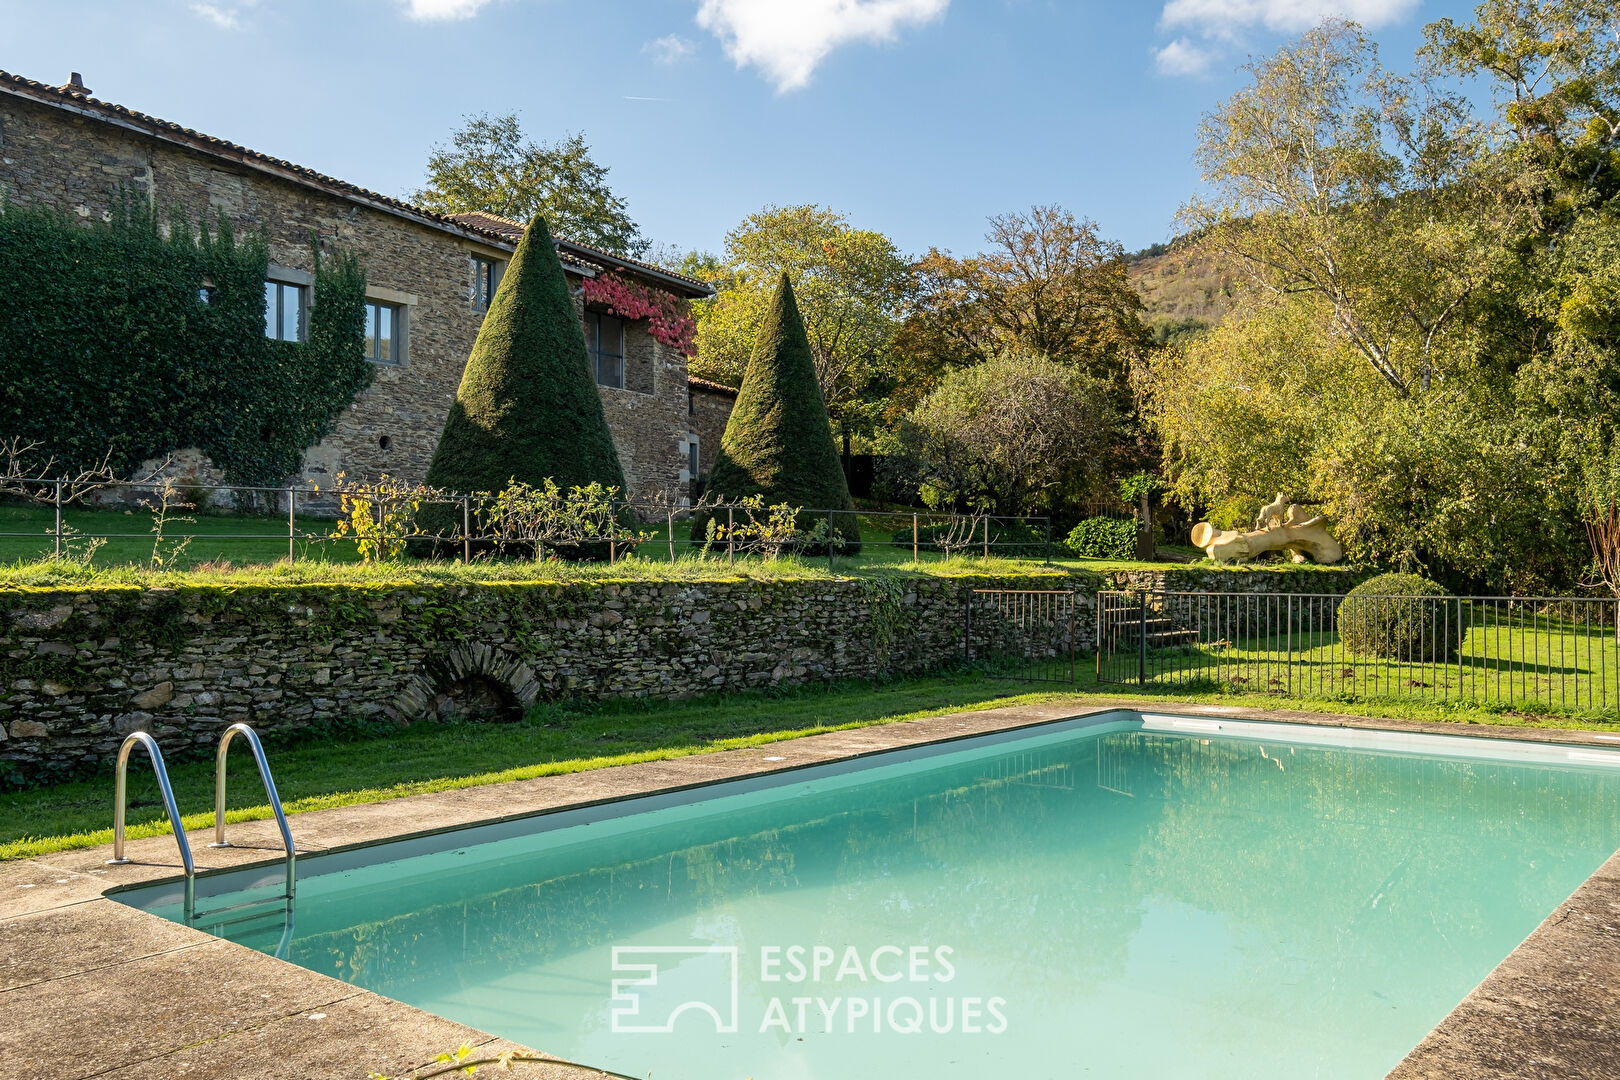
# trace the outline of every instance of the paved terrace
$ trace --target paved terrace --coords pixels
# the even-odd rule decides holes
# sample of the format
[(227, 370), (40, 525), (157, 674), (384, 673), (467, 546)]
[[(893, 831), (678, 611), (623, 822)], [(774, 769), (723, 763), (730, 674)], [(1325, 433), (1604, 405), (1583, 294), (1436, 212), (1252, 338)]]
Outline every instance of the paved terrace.
[[(103, 895), (112, 888), (176, 878), (180, 870), (172, 836), (129, 841), (130, 865), (109, 867), (110, 845), (0, 865), (0, 1072), (29, 1080), (165, 1080), (362, 1080), (372, 1071), (403, 1074), (466, 1042), (490, 1054), (521, 1047), (319, 974), (125, 906)], [(1614, 856), (1561, 906), (1389, 1075), (1395, 1080), (1507, 1080), (1620, 1077), (1620, 855)], [(291, 820), (300, 852), (309, 854), (584, 804), (596, 803), (1019, 727), (1146, 702), (1079, 697), (1067, 702), (972, 712), (809, 737), (764, 746), (299, 814)], [(1281, 711), (1183, 706), (1174, 712), (1614, 747), (1586, 732), (1464, 727)], [(231, 824), (232, 849), (207, 848), (208, 833), (191, 834), (199, 871), (279, 862), (280, 844), (272, 821)], [(521, 1076), (577, 1080), (578, 1070), (530, 1065)]]

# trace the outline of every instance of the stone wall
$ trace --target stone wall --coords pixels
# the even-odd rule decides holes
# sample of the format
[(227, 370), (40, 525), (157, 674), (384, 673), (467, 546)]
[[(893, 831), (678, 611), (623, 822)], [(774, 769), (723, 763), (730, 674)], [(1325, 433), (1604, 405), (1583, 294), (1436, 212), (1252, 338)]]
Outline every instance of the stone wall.
[(486, 584), (477, 586), (116, 588), (0, 592), (0, 760), (31, 778), (108, 759), (129, 730), (151, 730), (170, 754), (204, 750), (227, 724), (244, 720), (270, 732), (301, 728), (318, 722), (381, 716), (421, 720), (489, 700), (518, 710), (540, 698), (671, 697), (927, 669), (953, 659), (960, 649), (964, 580), (918, 578), (895, 595), (866, 580)]
[[(265, 586), (0, 590), (0, 765), (33, 781), (106, 761), (129, 730), (151, 730), (170, 754), (204, 753), (227, 724), (245, 720), (266, 731), (294, 730), (323, 722), (382, 717), (411, 721), (473, 710), (518, 711), (540, 699), (678, 696), (923, 671), (962, 656), (965, 596), (971, 588), (1076, 589), (1075, 647), (1084, 653), (1094, 645), (1096, 590), (1115, 584), (1096, 574), (1032, 574), (1004, 579), (922, 577), (836, 580), (572, 583), (494, 583), (460, 586)], [(1300, 573), (1212, 571), (1226, 591), (1273, 592)], [(1010, 631), (975, 606), (975, 646), (1008, 647)], [(1355, 579), (1340, 572), (1334, 582), (1342, 592)]]
[[(302, 479), (328, 488), (339, 471), (364, 480), (386, 473), (412, 483), (423, 480), (484, 314), (474, 307), (472, 256), (506, 262), (513, 248), (500, 240), (427, 219), (420, 221), (154, 137), (135, 127), (17, 97), (0, 96), (0, 190), (13, 205), (47, 204), (85, 219), (104, 216), (120, 187), (150, 200), (159, 210), (180, 209), (193, 221), (225, 215), (237, 232), (260, 231), (267, 237), (273, 274), (306, 275), (313, 271), (312, 236), (325, 248), (355, 252), (365, 269), (371, 298), (405, 306), (406, 347), (403, 365), (377, 365), (373, 384), (336, 418), (332, 433), (306, 452)], [(640, 366), (651, 378), (650, 392), (601, 388), (609, 423), (635, 499), (673, 491), (681, 483), (687, 407), (684, 357), (652, 340), (643, 321), (627, 325), (627, 367)]]
[(629, 497), (636, 502), (658, 501), (665, 496), (676, 503), (686, 493), (687, 375), (685, 355), (653, 339), (644, 320), (625, 325), (625, 388), (598, 387), (626, 480)]
[(721, 440), (737, 397), (735, 389), (693, 380), (689, 387), (690, 428), (699, 438), (699, 480), (706, 480), (720, 447)]

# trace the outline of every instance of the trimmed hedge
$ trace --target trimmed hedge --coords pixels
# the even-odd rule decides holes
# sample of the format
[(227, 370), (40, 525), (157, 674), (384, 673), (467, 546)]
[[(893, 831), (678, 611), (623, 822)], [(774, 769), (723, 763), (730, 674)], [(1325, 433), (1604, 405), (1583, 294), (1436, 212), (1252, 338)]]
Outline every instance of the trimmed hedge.
[[(815, 370), (812, 352), (789, 278), (783, 273), (762, 325), (708, 480), (707, 491), (725, 501), (760, 495), (768, 506), (785, 504), (806, 509), (848, 511), (835, 517), (835, 527), (845, 541), (844, 554), (859, 551), (859, 526)], [(708, 518), (700, 515), (693, 520), (693, 536), (704, 536)]]
[(1450, 606), (1432, 598), (1444, 598), (1450, 595), (1441, 585), (1415, 574), (1389, 573), (1371, 579), (1351, 589), (1340, 605), (1336, 622), (1341, 643), (1348, 654), (1408, 662), (1447, 661), (1457, 644), (1458, 620), (1455, 612), (1447, 613)]
[[(625, 481), (591, 368), (581, 322), (545, 221), (537, 216), (525, 232), (495, 294), (470, 355), (427, 475), (429, 485), (461, 492), (502, 491), (514, 480), (538, 485), (549, 477), (565, 488), (598, 482), (624, 491)], [(454, 508), (427, 508), (421, 518), (429, 531), (442, 527), (436, 517), (451, 515)]]
[(265, 326), (266, 241), (256, 233), (236, 239), (223, 216), (212, 230), (175, 215), (166, 232), (143, 198), (114, 199), (109, 219), (84, 222), (48, 208), (7, 206), (0, 200), (0, 436), (39, 442), (66, 473), (98, 464), (110, 453), (111, 468), (125, 476), (142, 461), (189, 447), (199, 447), (234, 483), (275, 485), (299, 471), (304, 451), (325, 437), (339, 413), (372, 379), (373, 369), (363, 355), (365, 277), (354, 257), (318, 258), (305, 344), (266, 339)]
[(1128, 560), (1136, 557), (1137, 522), (1133, 519), (1091, 517), (1080, 521), (1071, 531), (1064, 542), (1066, 548), (1077, 557)]

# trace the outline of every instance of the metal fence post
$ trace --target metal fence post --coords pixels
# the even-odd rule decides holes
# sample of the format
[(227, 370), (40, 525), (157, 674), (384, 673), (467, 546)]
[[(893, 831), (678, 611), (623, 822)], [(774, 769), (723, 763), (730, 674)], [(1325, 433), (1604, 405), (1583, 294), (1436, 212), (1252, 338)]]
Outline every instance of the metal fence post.
[(834, 545), (835, 541), (834, 524), (834, 511), (828, 510), (828, 517), (827, 544), (826, 542), (828, 569), (830, 574), (834, 573)]
[(470, 564), (470, 495), (462, 495), (463, 513), (463, 565)]
[(1051, 565), (1051, 519), (1048, 517), (1044, 519), (1044, 564)]
[(296, 500), (296, 490), (289, 487), (287, 491), (289, 501), (288, 512), (288, 522), (289, 564), (296, 562), (296, 512), (295, 508)]
[(54, 486), (54, 556), (57, 561), (62, 560), (64, 538), (62, 509), (63, 505), (63, 481), (57, 480)]
[(988, 560), (990, 553), (990, 517), (986, 516), (985, 521), (983, 541), (983, 555), (984, 559)]
[(667, 510), (667, 526), (668, 546), (671, 565), (676, 562), (676, 556), (675, 543), (673, 531), (673, 509)]
[(914, 512), (912, 516), (913, 520), (913, 545), (913, 560), (914, 566), (919, 565), (919, 524), (918, 515)]
[(727, 511), (727, 545), (728, 565), (733, 565), (735, 549), (734, 540), (734, 508), (728, 506)]
[(964, 665), (971, 664), (972, 658), (971, 648), (972, 600), (974, 594), (973, 589), (969, 588), (964, 591), (964, 620), (963, 659)]
[(1147, 641), (1148, 611), (1147, 602), (1148, 594), (1146, 590), (1139, 590), (1139, 620), (1138, 667), (1138, 686), (1145, 686), (1147, 662)]

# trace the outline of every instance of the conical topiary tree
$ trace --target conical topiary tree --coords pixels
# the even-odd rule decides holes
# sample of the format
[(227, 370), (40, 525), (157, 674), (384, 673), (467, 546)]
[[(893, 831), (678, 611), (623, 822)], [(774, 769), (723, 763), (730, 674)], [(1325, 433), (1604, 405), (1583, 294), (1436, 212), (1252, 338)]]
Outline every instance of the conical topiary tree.
[(546, 223), (537, 216), (523, 235), (492, 300), (468, 360), (427, 475), (429, 485), (457, 492), (499, 491), (514, 480), (536, 484), (549, 477), (565, 488), (597, 482), (624, 490), (624, 476), (591, 371), (581, 323)]
[[(765, 316), (709, 477), (707, 490), (724, 501), (759, 495), (767, 505), (787, 504), (808, 509), (844, 511), (834, 516), (833, 527), (844, 540), (847, 552), (859, 543), (858, 523), (817, 377), (809, 342), (790, 280), (784, 272)], [(694, 521), (694, 538), (706, 536), (706, 520)]]

